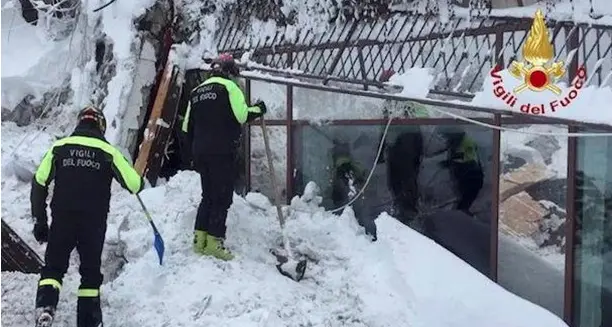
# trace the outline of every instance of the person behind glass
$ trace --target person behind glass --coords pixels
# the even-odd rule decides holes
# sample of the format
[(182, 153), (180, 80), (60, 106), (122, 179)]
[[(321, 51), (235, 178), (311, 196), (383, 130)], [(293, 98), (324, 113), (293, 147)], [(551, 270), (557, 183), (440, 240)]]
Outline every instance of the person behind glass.
[(387, 156), (387, 185), (393, 197), (393, 211), (395, 216), (404, 223), (414, 226), (414, 223), (419, 223), (416, 220), (419, 215), (419, 185), (418, 180), (421, 169), (421, 164), (423, 153), (423, 137), (420, 129), (418, 129), (398, 135), (394, 142), (388, 147)]
[(226, 224), (227, 212), (232, 202), (235, 181), (239, 172), (237, 161), (238, 152), (242, 130), (242, 125), (264, 115), (267, 110), (265, 104), (261, 101), (252, 106), (248, 105), (243, 92), (238, 85), (239, 69), (231, 55), (223, 54), (212, 61), (210, 77), (191, 91), (182, 129), (186, 136), (187, 142), (191, 149), (194, 168), (200, 175), (202, 191), (202, 197), (198, 209), (194, 229), (193, 249), (196, 254), (209, 255), (222, 260), (231, 260), (234, 256), (224, 245), (226, 233)]
[(466, 135), (465, 131), (457, 127), (446, 127), (441, 133), (447, 144), (449, 153), (448, 158), (440, 163), (442, 167), (450, 169), (452, 175), (455, 180), (460, 197), (455, 209), (460, 210), (471, 216), (470, 208), (477, 197), (483, 185), (484, 176), (483, 169), (478, 154), (478, 148), (474, 140)]
[[(338, 208), (345, 205), (351, 201), (358, 191), (362, 189), (367, 178), (368, 172), (363, 169), (355, 159), (351, 152), (349, 143), (338, 139), (333, 139), (332, 155), (333, 167), (331, 184), (331, 196), (334, 207)], [(377, 241), (377, 228), (373, 217), (368, 216), (366, 208), (367, 206), (364, 202), (364, 196), (361, 195), (359, 200), (352, 205), (357, 220), (360, 226), (364, 227), (365, 232), (373, 241)]]

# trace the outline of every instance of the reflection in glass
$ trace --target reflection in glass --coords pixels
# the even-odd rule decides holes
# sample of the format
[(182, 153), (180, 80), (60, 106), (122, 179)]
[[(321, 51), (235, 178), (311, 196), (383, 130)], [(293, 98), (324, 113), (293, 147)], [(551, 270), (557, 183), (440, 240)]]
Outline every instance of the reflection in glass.
[[(473, 125), (454, 125), (450, 126), (390, 126), (384, 147), (383, 154), (376, 163), (376, 168), (370, 182), (362, 195), (353, 205), (355, 215), (367, 233), (375, 238), (376, 233), (374, 221), (379, 214), (386, 211), (399, 220), (428, 236), (485, 274), (489, 275), (490, 194), (490, 179), (492, 143), (492, 131)], [(325, 126), (304, 126), (297, 129), (296, 160), (296, 191), (301, 192), (308, 181), (315, 181), (323, 193), (323, 205), (328, 209), (340, 207), (350, 201), (362, 188), (366, 178), (376, 158), (376, 154), (385, 126), (349, 126), (329, 125)]]
[(529, 125), (526, 126), (507, 126), (518, 130), (516, 132), (508, 131), (502, 132), (500, 145), (501, 158), (498, 243), (498, 283), (513, 293), (545, 308), (563, 318), (564, 292), (565, 240), (567, 165), (567, 138), (529, 134), (523, 132), (567, 133), (567, 126)]
[(574, 244), (575, 250), (574, 318), (576, 327), (603, 327), (612, 326), (612, 137), (589, 137), (578, 139), (577, 177), (576, 196), (576, 236)]

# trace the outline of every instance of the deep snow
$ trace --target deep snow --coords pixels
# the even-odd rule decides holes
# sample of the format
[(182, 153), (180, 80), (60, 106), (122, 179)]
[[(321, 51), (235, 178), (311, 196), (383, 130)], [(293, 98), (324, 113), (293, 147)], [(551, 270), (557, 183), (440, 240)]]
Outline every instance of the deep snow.
[[(45, 113), (61, 103), (69, 111), (76, 111), (89, 104), (102, 105), (108, 122), (106, 136), (109, 141), (116, 143), (123, 141), (126, 130), (132, 126), (132, 121), (125, 119), (125, 111), (128, 107), (130, 91), (140, 95), (140, 90), (132, 90), (133, 79), (140, 79), (139, 83), (150, 84), (155, 76), (148, 75), (140, 76), (137, 70), (142, 44), (136, 32), (134, 19), (144, 14), (155, 2), (154, 0), (117, 1), (103, 10), (93, 13), (101, 5), (96, 1), (83, 1), (74, 20), (74, 30), (66, 37), (53, 40), (51, 36), (57, 29), (46, 24), (47, 16), (39, 12), (39, 20), (36, 26), (29, 25), (20, 14), (21, 7), (18, 1), (2, 0), (2, 110), (13, 110), (27, 94), (35, 96), (30, 102), (39, 103), (45, 93), (70, 86), (71, 92), (65, 101), (57, 101), (56, 94), (51, 94), (53, 99), (50, 106), (45, 106)], [(94, 94), (101, 90), (94, 90), (96, 81), (95, 42), (101, 35), (105, 35), (112, 45), (112, 53), (114, 73), (106, 85), (104, 100), (97, 104)]]
[[(106, 326), (200, 326), (208, 322), (223, 326), (484, 326), (566, 326), (561, 320), (550, 313), (509, 293), (434, 243), (385, 214), (378, 218), (379, 242), (370, 243), (349, 210), (338, 216), (328, 214), (311, 202), (295, 198), (291, 206), (301, 209), (291, 214), (287, 227), (292, 244), (312, 259), (305, 281), (296, 283), (276, 273), (273, 257), (266, 251), (280, 240), (280, 232), (273, 208), (266, 197), (252, 192), (244, 199), (235, 195), (228, 219), (228, 245), (238, 256), (234, 262), (225, 263), (193, 255), (191, 251), (191, 232), (199, 195), (199, 181), (194, 172), (182, 172), (162, 186), (145, 190), (142, 195), (165, 240), (167, 249), (164, 266), (159, 266), (152, 245), (152, 233), (134, 197), (130, 196), (115, 183), (106, 242), (116, 242), (119, 226), (126, 216), (129, 225), (120, 235), (127, 246), (125, 270), (115, 279), (107, 282), (102, 289)], [(23, 322), (31, 319), (37, 276), (18, 273), (2, 273), (2, 313), (4, 326), (22, 326)], [(27, 215), (29, 186), (13, 177), (4, 177), (2, 193), (11, 196), (2, 198), (3, 217), (32, 245)], [(57, 326), (67, 325), (74, 320), (75, 296), (78, 280), (75, 256), (62, 293)], [(210, 305), (205, 309), (206, 295), (212, 295)], [(316, 198), (307, 192), (305, 199)], [(5, 134), (3, 152), (8, 140)], [(40, 252), (44, 247), (34, 246)]]
[(21, 8), (17, 1), (2, 1), (2, 40), (1, 54), (2, 60), (2, 108), (14, 109), (26, 95), (32, 95), (38, 98), (48, 91), (61, 86), (70, 75), (72, 70), (77, 65), (77, 59), (85, 50), (82, 43), (82, 35), (78, 34), (59, 41), (51, 40), (43, 24), (33, 26), (27, 23), (21, 16)]
[[(250, 194), (248, 198), (266, 208), (265, 212), (249, 206), (242, 198), (236, 197), (229, 218), (228, 244), (238, 255), (238, 260), (227, 264), (193, 256), (190, 251), (191, 231), (199, 194), (196, 175), (187, 171), (178, 175), (165, 185), (144, 191), (143, 196), (166, 241), (167, 251), (165, 265), (160, 268), (151, 245), (152, 233), (135, 200), (115, 184), (104, 257), (106, 275), (112, 278), (117, 261), (112, 253), (117, 250), (118, 231), (125, 220), (120, 236), (127, 246), (125, 254), (129, 262), (119, 277), (108, 281), (102, 288), (107, 326), (162, 326), (171, 321), (173, 326), (199, 326), (207, 322), (228, 326), (338, 326), (342, 325), (357, 326), (566, 326), (560, 320), (544, 310), (510, 294), (435, 244), (384, 214), (377, 220), (380, 236), (378, 243), (368, 243), (349, 210), (339, 217), (320, 212), (316, 214), (295, 213), (288, 225), (292, 242), (319, 261), (311, 264), (306, 280), (298, 285), (275, 273), (272, 257), (266, 251), (280, 239), (274, 211), (260, 195)], [(2, 105), (12, 109), (25, 94), (42, 95), (72, 76), (72, 86), (81, 85), (73, 96), (74, 108), (63, 108), (59, 118), (65, 118), (87, 98), (88, 86), (77, 82), (86, 81), (91, 71), (92, 48), (83, 37), (94, 35), (91, 29), (80, 30), (74, 37), (57, 42), (49, 42), (39, 28), (28, 25), (3, 0), (2, 21)], [(42, 126), (53, 126), (45, 132), (37, 133), (34, 126), (19, 128), (11, 123), (2, 123), (2, 216), (41, 256), (45, 247), (36, 243), (30, 233), (28, 184), (18, 180), (10, 164), (15, 159), (22, 165), (31, 168), (37, 164), (54, 137), (64, 135), (68, 130), (54, 118), (40, 122)], [(120, 1), (98, 14), (89, 14), (89, 24), (101, 17), (100, 29), (116, 42), (115, 55), (119, 61), (117, 77), (109, 85), (106, 114), (124, 124), (122, 108), (134, 77), (133, 30), (129, 22), (151, 4), (150, 0)], [(23, 326), (23, 319), (31, 319), (37, 276), (2, 272), (2, 313), (5, 326)], [(315, 119), (366, 117), (378, 114), (371, 108), (380, 101), (358, 101), (355, 97), (331, 95), (312, 104), (312, 93), (296, 91), (296, 99), (304, 98), (302, 107), (296, 106), (296, 117)], [(79, 258), (74, 254), (66, 281), (57, 326), (73, 324), (78, 276), (74, 265)], [(193, 47), (189, 59), (196, 66), (203, 50), (213, 51), (211, 33), (203, 32), (198, 45)], [(424, 97), (430, 76), (416, 75), (417, 69), (403, 78), (408, 85), (418, 79), (422, 87), (407, 96)], [(276, 112), (282, 115), (284, 96), (276, 87), (260, 87), (261, 97), (269, 101), (271, 88), (278, 103)], [(570, 118), (589, 120), (605, 117), (599, 113), (587, 116), (583, 110)], [(310, 29), (316, 19), (303, 14), (302, 26)], [(110, 129), (109, 135), (112, 141), (117, 141), (119, 127)], [(216, 20), (202, 19), (202, 24), (214, 30)], [(22, 141), (16, 157), (9, 157), (17, 143)], [(207, 295), (212, 295), (211, 306), (204, 310)], [(94, 1), (88, 1), (87, 11), (97, 6)], [(481, 103), (496, 107), (490, 98)], [(322, 106), (337, 108), (321, 113)], [(278, 160), (284, 160), (284, 152), (278, 151)], [(254, 29), (269, 30), (268, 26), (255, 26)], [(309, 1), (307, 5), (314, 6), (317, 1)], [(561, 173), (565, 168), (554, 165)], [(263, 179), (256, 171), (254, 178)], [(311, 206), (309, 210), (321, 210)]]

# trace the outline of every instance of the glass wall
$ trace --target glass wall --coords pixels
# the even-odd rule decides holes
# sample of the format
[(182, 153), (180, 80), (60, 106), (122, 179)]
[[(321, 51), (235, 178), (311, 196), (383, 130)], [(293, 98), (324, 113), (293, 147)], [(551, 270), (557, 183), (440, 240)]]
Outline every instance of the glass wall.
[[(574, 324), (578, 327), (603, 327), (612, 326), (612, 137), (585, 137), (577, 139), (577, 167), (576, 206), (576, 231), (574, 243), (575, 252), (574, 263), (575, 274), (574, 293)], [(590, 130), (586, 132), (597, 132)]]
[(319, 121), (349, 119), (374, 119), (383, 118), (384, 113), (383, 105), (386, 101), (376, 98), (359, 96), (295, 87), (293, 90), (293, 118)]
[(490, 273), (490, 238), (492, 130), (475, 125), (394, 125), (390, 127), (381, 157), (376, 161), (376, 156), (385, 125), (306, 125), (295, 128), (294, 164), (296, 169), (294, 186), (297, 194), (301, 193), (308, 182), (313, 180), (320, 187), (324, 201), (323, 205), (328, 209), (336, 208), (344, 205), (358, 193), (375, 163), (376, 168), (365, 192), (353, 206), (356, 216), (368, 234), (375, 235), (375, 220), (381, 212), (386, 211), (399, 220), (428, 236), (486, 275)]
[(266, 106), (268, 111), (265, 116), (266, 119), (287, 119), (286, 102), (287, 97), (286, 94), (287, 86), (279, 84), (274, 84), (251, 80), (250, 92), (250, 100), (252, 104), (256, 103), (259, 100), (265, 100)]
[[(272, 201), (275, 199), (269, 171), (267, 158), (263, 140), (261, 127), (257, 125), (252, 125), (250, 129), (251, 146), (250, 159), (251, 191), (256, 191), (260, 192), (266, 196)], [(282, 195), (282, 201), (286, 201), (287, 186), (286, 181), (287, 162), (286, 133), (287, 128), (284, 126), (274, 126), (266, 125), (272, 154), (272, 158), (279, 189)]]
[(564, 134), (568, 132), (567, 126), (535, 125), (504, 125), (517, 131), (502, 131), (500, 143), (499, 212), (498, 237), (498, 283), (513, 293), (545, 308), (563, 318), (564, 300), (566, 195), (567, 181), (567, 137), (530, 134), (527, 133), (555, 133)]

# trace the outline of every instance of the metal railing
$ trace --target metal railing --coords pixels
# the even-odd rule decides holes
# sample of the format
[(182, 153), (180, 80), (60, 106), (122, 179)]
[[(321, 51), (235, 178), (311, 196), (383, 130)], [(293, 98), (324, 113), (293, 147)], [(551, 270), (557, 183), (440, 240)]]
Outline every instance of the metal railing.
[[(402, 11), (377, 13), (378, 16), (328, 22), (324, 32), (318, 32), (308, 29), (298, 29), (269, 2), (259, 0), (257, 6), (251, 5), (251, 1), (241, 1), (239, 5), (229, 6), (221, 23), (222, 28), (217, 33), (217, 49), (239, 56), (248, 51), (252, 52), (250, 59), (274, 68), (285, 69), (295, 69), (317, 76), (332, 76), (344, 80), (365, 84), (377, 81), (382, 72), (390, 69), (400, 74), (414, 67), (432, 68), (437, 73), (433, 90), (446, 92), (455, 95), (471, 96), (481, 88), (484, 78), (494, 65), (508, 66), (511, 61), (517, 59), (532, 22), (532, 18), (493, 17), (486, 11), (479, 11), (467, 16), (452, 12), (447, 14), (445, 22), (441, 20), (439, 9), (435, 7), (428, 12)], [(589, 72), (589, 85), (612, 85), (612, 26), (577, 24), (570, 22), (549, 20), (547, 23), (557, 58), (568, 60), (569, 72), (564, 78), (566, 82), (573, 78), (578, 66), (584, 65)], [(252, 32), (252, 27), (267, 24), (265, 30)]]

